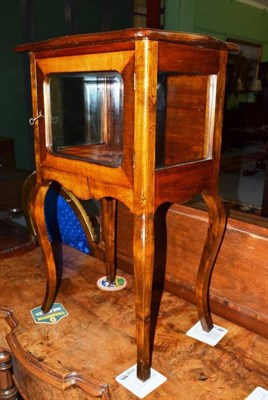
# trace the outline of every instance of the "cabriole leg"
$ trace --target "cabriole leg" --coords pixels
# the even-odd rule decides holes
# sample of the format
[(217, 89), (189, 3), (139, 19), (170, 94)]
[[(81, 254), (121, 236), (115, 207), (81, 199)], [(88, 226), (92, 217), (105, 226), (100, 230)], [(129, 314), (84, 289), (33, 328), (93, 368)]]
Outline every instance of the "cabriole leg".
[(209, 304), (209, 286), (213, 268), (222, 240), (225, 229), (226, 221), (226, 215), (224, 206), (219, 196), (214, 194), (215, 195), (206, 194), (202, 193), (203, 198), (208, 208), (209, 223), (207, 235), (198, 271), (196, 287), (196, 302), (199, 319), (204, 331), (208, 332), (213, 328), (213, 324)]
[(52, 245), (49, 238), (46, 226), (45, 215), (45, 200), (49, 185), (37, 185), (33, 194), (30, 207), (32, 219), (34, 224), (39, 244), (41, 248), (45, 263), (46, 269), (46, 291), (45, 296), (42, 307), (42, 311), (46, 313), (50, 310), (56, 297), (59, 286), (59, 280), (57, 275), (57, 271)]

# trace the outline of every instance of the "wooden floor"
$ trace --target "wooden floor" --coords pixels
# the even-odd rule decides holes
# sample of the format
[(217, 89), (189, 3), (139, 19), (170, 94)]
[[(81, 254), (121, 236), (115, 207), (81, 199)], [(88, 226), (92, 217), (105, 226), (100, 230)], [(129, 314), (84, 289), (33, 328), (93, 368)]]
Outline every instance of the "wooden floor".
[[(63, 304), (70, 314), (55, 325), (35, 325), (29, 311), (41, 303), (45, 285), (43, 260), (39, 248), (17, 257), (0, 260), (0, 306), (11, 308), (20, 325), (15, 331), (17, 339), (23, 349), (41, 364), (61, 375), (74, 371), (89, 379), (109, 385), (112, 400), (129, 400), (137, 398), (116, 382), (115, 377), (136, 362), (134, 299), (133, 288), (133, 278), (125, 273), (121, 273), (128, 279), (128, 287), (121, 291), (110, 293), (99, 290), (96, 285), (97, 279), (105, 274), (102, 262), (64, 246), (64, 266), (63, 283), (57, 301)], [(268, 357), (268, 341), (261, 337), (218, 317), (214, 317), (214, 322), (228, 329), (228, 333), (216, 347), (211, 347), (186, 336), (185, 332), (197, 322), (195, 307), (168, 293), (156, 288), (154, 292), (154, 315), (158, 314), (154, 340), (153, 367), (167, 377), (167, 381), (145, 399), (186, 400), (243, 400), (258, 386), (268, 389), (267, 373)], [(0, 312), (0, 345), (6, 345), (5, 336), (10, 330)], [(37, 393), (31, 400), (58, 400), (46, 383), (46, 397)], [(84, 393), (78, 399), (92, 399)], [(74, 399), (66, 394), (66, 399)], [(43, 380), (39, 379), (40, 388)]]

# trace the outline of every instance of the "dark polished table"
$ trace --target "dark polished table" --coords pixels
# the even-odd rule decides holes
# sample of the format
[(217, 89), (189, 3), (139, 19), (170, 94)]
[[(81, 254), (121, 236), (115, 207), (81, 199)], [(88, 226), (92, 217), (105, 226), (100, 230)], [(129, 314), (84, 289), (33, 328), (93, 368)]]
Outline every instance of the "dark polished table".
[(0, 211), (15, 210), (22, 209), (22, 189), (25, 179), (29, 176), (31, 172), (26, 170), (2, 166), (0, 168)]
[(223, 145), (225, 140), (228, 145), (237, 144), (235, 145), (243, 146), (253, 141), (259, 141), (267, 144), (266, 149), (268, 154), (268, 125), (264, 125), (261, 127), (248, 126), (240, 127), (233, 127), (227, 128), (223, 130)]
[(0, 168), (0, 259), (21, 254), (36, 247), (36, 241), (25, 226), (16, 223), (16, 218), (12, 218), (18, 215), (23, 215), (22, 206), (22, 190), (24, 181), (29, 175), (31, 171), (2, 166)]
[(266, 162), (265, 166), (265, 170), (264, 185), (263, 195), (262, 200), (262, 204), (261, 215), (265, 217), (268, 217), (268, 156)]
[(241, 137), (242, 143), (244, 143), (249, 140), (261, 140), (267, 144), (266, 149), (266, 156), (263, 160), (265, 167), (264, 187), (261, 208), (261, 215), (268, 218), (268, 124), (258, 128), (253, 126), (237, 127), (226, 129), (224, 132), (225, 136), (231, 135), (235, 136), (236, 135)]

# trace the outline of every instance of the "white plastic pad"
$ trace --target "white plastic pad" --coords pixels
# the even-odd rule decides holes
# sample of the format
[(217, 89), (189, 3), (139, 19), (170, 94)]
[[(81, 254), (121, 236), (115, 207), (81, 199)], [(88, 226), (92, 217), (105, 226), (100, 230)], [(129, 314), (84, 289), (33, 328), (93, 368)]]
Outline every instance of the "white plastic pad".
[(151, 375), (148, 380), (144, 382), (137, 378), (136, 374), (138, 366), (134, 365), (116, 377), (116, 381), (119, 383), (131, 392), (138, 397), (142, 399), (153, 391), (163, 383), (168, 379), (151, 367)]
[(268, 391), (260, 387), (258, 387), (244, 400), (268, 400)]
[(186, 335), (205, 343), (211, 346), (215, 346), (225, 335), (228, 331), (228, 330), (219, 326), (213, 324), (213, 328), (209, 332), (205, 332), (202, 328), (200, 321), (199, 320), (192, 328), (186, 332)]
[(98, 278), (97, 284), (98, 288), (105, 291), (117, 291), (122, 289), (126, 287), (127, 283), (126, 279), (120, 276), (116, 276), (115, 282), (112, 283), (108, 282), (107, 277), (105, 276), (99, 279)]

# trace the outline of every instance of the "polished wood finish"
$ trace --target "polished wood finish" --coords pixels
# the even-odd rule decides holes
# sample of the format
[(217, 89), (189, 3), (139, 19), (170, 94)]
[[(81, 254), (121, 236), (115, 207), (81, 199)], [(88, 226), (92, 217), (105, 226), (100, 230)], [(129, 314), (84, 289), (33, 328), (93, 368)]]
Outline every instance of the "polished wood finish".
[[(133, 214), (133, 258), (134, 262), (138, 377), (144, 381), (149, 378), (152, 353), (150, 344), (152, 288), (154, 264), (154, 218), (156, 209), (165, 202), (184, 202), (201, 192), (209, 210), (209, 227), (197, 280), (197, 305), (199, 316), (204, 330), (208, 331), (213, 327), (208, 304), (208, 289), (212, 270), (224, 230), (225, 220), (224, 208), (218, 196), (218, 180), (222, 117), (227, 51), (237, 49), (234, 45), (206, 36), (144, 29), (130, 29), (128, 30), (57, 38), (37, 43), (18, 46), (17, 51), (30, 51), (31, 65), (33, 111), (34, 118), (41, 115), (35, 122), (35, 142), (37, 183), (31, 198), (31, 212), (40, 245), (44, 255), (47, 274), (47, 287), (42, 309), (45, 313), (51, 308), (60, 287), (61, 277), (54, 258), (54, 250), (46, 234), (44, 211), (45, 197), (50, 184), (55, 181), (80, 199), (105, 198), (103, 205), (104, 236), (106, 241), (106, 262), (108, 279), (112, 280), (115, 275), (114, 266), (115, 252), (113, 248), (115, 219), (115, 201), (108, 198), (119, 200), (127, 206)], [(94, 153), (100, 164), (70, 157), (62, 157), (51, 150), (52, 138), (48, 89), (49, 74), (88, 71), (115, 71), (121, 73), (124, 82), (123, 149), (122, 164), (115, 169), (101, 164), (106, 155), (104, 150)], [(166, 135), (166, 148), (162, 165), (156, 157), (157, 127), (157, 90), (159, 73), (164, 74), (170, 85), (175, 82), (173, 93), (168, 93), (165, 131), (159, 135)], [(178, 134), (174, 131), (172, 122), (176, 119), (183, 122)], [(182, 107), (175, 104), (175, 97), (179, 96)]]
[(102, 220), (103, 234), (103, 238), (105, 245), (106, 274), (107, 280), (110, 284), (114, 283), (116, 276), (116, 263), (115, 240), (116, 232), (116, 215), (117, 203), (115, 199), (111, 198), (105, 198), (101, 200), (102, 210), (102, 214), (103, 216)]
[(16, 51), (21, 52), (31, 51), (35, 52), (42, 51), (50, 51), (53, 55), (55, 50), (70, 49), (79, 48), (79, 54), (82, 50), (80, 47), (91, 45), (101, 46), (101, 48), (106, 45), (114, 45), (114, 43), (122, 43), (134, 40), (142, 40), (145, 38), (152, 40), (159, 40), (165, 42), (173, 42), (185, 44), (186, 43), (206, 48), (225, 49), (232, 51), (238, 50), (238, 46), (230, 42), (227, 43), (210, 36), (188, 33), (138, 28), (132, 28), (123, 30), (107, 32), (86, 34), (74, 35), (45, 40), (41, 42), (17, 45)]
[[(0, 276), (1, 285), (0, 304), (9, 306), (0, 310), (0, 345), (10, 350), (14, 361), (14, 375), (25, 400), (89, 400), (98, 398), (108, 400), (133, 400), (137, 398), (117, 382), (114, 378), (136, 362), (135, 325), (135, 314), (133, 307), (135, 286), (133, 277), (121, 271), (118, 272), (127, 279), (127, 287), (121, 291), (110, 293), (99, 290), (96, 285), (97, 279), (105, 273), (105, 263), (99, 261), (64, 245), (63, 252), (64, 262), (66, 266), (58, 299), (66, 308), (70, 314), (55, 325), (34, 324), (29, 310), (42, 303), (41, 291), (45, 278), (42, 253), (39, 248), (22, 256), (6, 259), (1, 263)], [(156, 285), (153, 291), (152, 313), (154, 341), (153, 367), (167, 377), (167, 381), (146, 397), (150, 400), (162, 399), (173, 400), (205, 399), (230, 400), (245, 399), (258, 386), (267, 388), (267, 340), (226, 320), (214, 316), (215, 323), (228, 329), (228, 333), (217, 346), (211, 347), (186, 336), (185, 332), (197, 322), (196, 310), (194, 306), (165, 291)], [(197, 265), (199, 254), (196, 259)]]
[(15, 385), (14, 384), (12, 377), (12, 361), (10, 352), (6, 349), (0, 346), (0, 399), (4, 400), (13, 400), (17, 399), (18, 395), (18, 391)]

